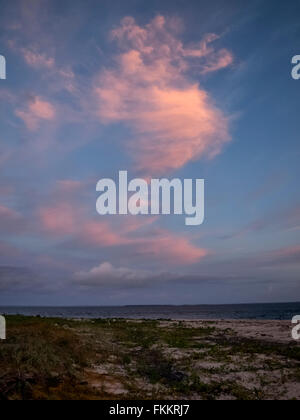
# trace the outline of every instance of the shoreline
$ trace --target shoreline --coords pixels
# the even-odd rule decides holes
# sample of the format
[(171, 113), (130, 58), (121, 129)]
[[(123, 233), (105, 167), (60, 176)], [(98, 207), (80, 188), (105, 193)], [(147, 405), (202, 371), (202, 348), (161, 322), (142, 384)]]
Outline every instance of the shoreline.
[(203, 320), (212, 321), (221, 320), (260, 320), (264, 321), (273, 320), (287, 320), (291, 321), (294, 315), (300, 314), (300, 303), (270, 303), (266, 304), (208, 305), (157, 305), (153, 306), (149, 305), (121, 306), (74, 306), (70, 307), (40, 306), (0, 306), (0, 313), (13, 315), (18, 314), (26, 316), (34, 316), (55, 317), (86, 319), (96, 319), (100, 318), (105, 319), (116, 318), (121, 319), (151, 319), (182, 320), (180, 321), (192, 320), (196, 321)]

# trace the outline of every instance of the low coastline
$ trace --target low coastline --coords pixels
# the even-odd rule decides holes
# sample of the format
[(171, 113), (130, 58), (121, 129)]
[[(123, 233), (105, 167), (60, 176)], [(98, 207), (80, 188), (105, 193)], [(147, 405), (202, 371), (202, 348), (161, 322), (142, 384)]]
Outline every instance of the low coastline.
[(116, 306), (31, 306), (0, 306), (0, 314), (14, 315), (16, 314), (30, 316), (34, 316), (72, 318), (94, 319), (103, 318), (148, 319), (195, 320), (227, 319), (246, 320), (286, 320), (290, 321), (294, 315), (300, 314), (300, 302), (289, 302), (285, 303), (223, 304), (172, 305), (138, 305)]

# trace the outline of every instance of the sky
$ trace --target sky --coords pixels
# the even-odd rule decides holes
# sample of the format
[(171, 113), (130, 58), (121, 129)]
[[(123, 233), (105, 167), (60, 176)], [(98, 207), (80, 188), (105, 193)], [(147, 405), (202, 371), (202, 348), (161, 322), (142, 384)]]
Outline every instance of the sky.
[[(125, 0), (15, 0), (11, 2), (0, 0), (0, 54), (6, 57), (7, 79), (0, 82), (0, 305), (117, 305), (140, 304), (202, 304), (300, 301), (300, 270), (299, 115), (300, 81), (291, 78), (292, 57), (300, 53), (299, 1), (255, 0), (247, 3), (239, 0)], [(119, 170), (127, 170), (130, 178), (205, 179), (205, 222), (200, 226), (185, 226), (184, 216), (100, 216), (96, 211), (96, 183), (103, 178), (117, 179)]]

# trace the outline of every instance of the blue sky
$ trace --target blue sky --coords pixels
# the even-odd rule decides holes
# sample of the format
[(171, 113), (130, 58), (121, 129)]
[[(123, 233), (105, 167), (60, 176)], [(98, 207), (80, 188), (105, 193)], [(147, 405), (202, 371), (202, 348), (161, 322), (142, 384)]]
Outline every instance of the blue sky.
[[(300, 91), (300, 82), (291, 78), (291, 58), (299, 52), (300, 26), (298, 20), (300, 6), (298, 2), (255, 1), (247, 5), (241, 1), (98, 1), (0, 1), (0, 53), (7, 59), (7, 80), (0, 80), (0, 304), (72, 305), (135, 304), (178, 304), (289, 301), (299, 301), (300, 228), (298, 103)], [(186, 227), (181, 217), (170, 216), (152, 217), (100, 217), (95, 210), (97, 181), (104, 177), (116, 178), (118, 171), (126, 169), (132, 177), (204, 178), (206, 183), (206, 216), (204, 224), (198, 227)]]

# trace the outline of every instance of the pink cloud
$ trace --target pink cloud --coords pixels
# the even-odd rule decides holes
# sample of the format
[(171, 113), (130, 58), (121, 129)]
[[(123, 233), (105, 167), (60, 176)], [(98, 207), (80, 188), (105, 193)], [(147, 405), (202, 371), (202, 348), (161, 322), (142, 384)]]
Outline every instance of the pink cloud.
[[(43, 208), (38, 211), (38, 216), (42, 230), (43, 231), (57, 238), (61, 238), (65, 236), (70, 236), (78, 243), (82, 246), (88, 246), (93, 248), (114, 247), (126, 246), (131, 248), (135, 255), (139, 255), (145, 257), (149, 261), (153, 260), (177, 265), (191, 264), (195, 263), (208, 255), (208, 251), (202, 248), (195, 246), (189, 239), (178, 234), (174, 234), (165, 230), (158, 230), (150, 225), (156, 221), (156, 218), (134, 220), (128, 224), (124, 218), (121, 222), (114, 226), (107, 222), (101, 221), (87, 220), (80, 211), (76, 211), (71, 204), (61, 203), (51, 207)], [(142, 227), (147, 227), (147, 232), (140, 232)]]
[(38, 217), (42, 230), (58, 238), (65, 236), (71, 236), (83, 244), (97, 247), (122, 245), (129, 242), (126, 238), (119, 234), (115, 233), (108, 223), (87, 220), (84, 216), (82, 210), (74, 208), (72, 204), (65, 201), (49, 207), (45, 207), (38, 210)]
[(221, 49), (216, 55), (213, 60), (205, 65), (202, 71), (202, 74), (205, 74), (223, 69), (229, 66), (233, 63), (233, 57), (232, 53), (225, 49)]
[(37, 71), (41, 71), (43, 76), (47, 75), (47, 80), (48, 90), (50, 87), (53, 91), (62, 90), (66, 90), (73, 94), (76, 90), (75, 81), (75, 75), (70, 66), (58, 64), (55, 58), (54, 59), (55, 46), (48, 48), (49, 52), (41, 52), (41, 49), (36, 42), (30, 42), (27, 47), (22, 47), (17, 39), (10, 39), (8, 42), (8, 46), (16, 53), (22, 56), (27, 65)]
[(53, 207), (42, 208), (38, 211), (39, 219), (41, 223), (43, 230), (56, 236), (69, 235), (74, 234), (77, 230), (77, 222), (73, 215), (73, 211), (72, 206), (66, 203), (61, 203)]
[(37, 96), (33, 96), (23, 109), (16, 109), (16, 115), (23, 120), (25, 124), (29, 130), (33, 131), (37, 129), (40, 121), (49, 121), (54, 120), (56, 114), (54, 106), (49, 102)]
[(27, 65), (35, 69), (40, 69), (53, 70), (55, 67), (55, 60), (53, 57), (49, 56), (43, 52), (38, 51), (36, 45), (31, 45), (24, 47), (20, 46), (17, 39), (10, 39), (6, 42), (12, 51), (22, 56)]
[(29, 49), (23, 48), (22, 47), (21, 52), (23, 55), (25, 62), (31, 67), (35, 68), (40, 69), (40, 68), (53, 69), (55, 65), (55, 61), (54, 58), (46, 56), (45, 54), (39, 53)]
[(188, 239), (177, 234), (174, 234), (164, 230), (159, 230), (153, 238), (145, 239), (139, 250), (140, 254), (146, 255), (149, 259), (153, 258), (177, 265), (186, 264), (192, 264), (197, 262), (207, 256), (210, 253), (205, 249), (199, 248), (191, 243)]
[(92, 221), (84, 224), (80, 232), (79, 236), (81, 241), (90, 245), (98, 246), (102, 247), (103, 246), (117, 246), (127, 244), (131, 241), (124, 236), (123, 236), (114, 232), (111, 227), (107, 224), (103, 222), (96, 222)]
[[(175, 264), (192, 264), (197, 262), (209, 254), (206, 249), (200, 248), (191, 243), (189, 239), (178, 234), (174, 234), (165, 230), (159, 230), (148, 226), (154, 222), (154, 219), (150, 222), (142, 218), (140, 223), (136, 221), (129, 225), (119, 225), (117, 230), (107, 223), (91, 221), (83, 224), (79, 234), (80, 241), (89, 245), (99, 247), (107, 246), (111, 247), (120, 246), (131, 246), (135, 254), (146, 257), (148, 261), (155, 260)], [(146, 233), (141, 234), (140, 229), (147, 226), (149, 227)], [(135, 232), (139, 235), (134, 235)]]
[[(200, 248), (191, 243), (189, 239), (178, 234), (174, 234), (165, 230), (155, 230), (154, 235), (149, 232), (141, 236), (128, 236), (125, 228), (115, 232), (111, 226), (102, 222), (90, 222), (83, 225), (80, 235), (80, 241), (89, 245), (99, 247), (107, 246), (111, 247), (120, 246), (130, 246), (136, 255), (137, 254), (146, 258), (148, 262), (152, 260), (168, 263), (175, 265), (186, 265), (195, 263), (207, 256), (209, 252), (206, 249)], [(132, 235), (132, 226), (128, 232)], [(137, 231), (141, 226), (137, 224)]]
[(206, 156), (213, 157), (221, 151), (225, 143), (231, 139), (228, 133), (228, 120), (214, 104), (206, 91), (200, 88), (199, 84), (191, 82), (186, 74), (190, 67), (190, 60), (198, 60), (199, 72), (203, 74), (226, 67), (232, 63), (232, 55), (228, 50), (215, 51), (211, 44), (217, 39), (217, 35), (210, 35), (194, 47), (185, 47), (175, 34), (170, 21), (160, 15), (144, 27), (138, 26), (133, 18), (125, 18), (120, 27), (111, 32), (112, 38), (118, 41), (122, 51), (116, 58), (116, 67), (102, 71), (94, 87), (95, 93), (98, 100), (98, 115), (104, 123), (125, 122), (132, 130), (135, 138), (131, 145), (134, 152), (138, 167), (145, 175), (162, 173), (180, 168), (190, 161)]
[(284, 248), (274, 251), (269, 254), (272, 259), (275, 259), (276, 262), (283, 263), (283, 262), (288, 263), (292, 263), (296, 262), (298, 265), (300, 262), (300, 245), (296, 245)]
[(151, 217), (114, 216), (114, 220), (105, 218), (91, 218), (89, 209), (84, 206), (82, 200), (82, 192), (87, 182), (69, 180), (65, 179), (57, 182), (53, 190), (50, 204), (37, 210), (37, 232), (49, 235), (60, 240), (67, 236), (69, 237), (69, 246), (96, 249), (118, 247), (120, 252), (124, 249), (126, 254), (134, 257), (138, 255), (142, 260), (180, 264), (193, 264), (206, 256), (208, 251), (193, 244), (189, 237), (157, 228), (156, 224), (159, 220), (159, 216)]
[(50, 120), (54, 118), (55, 112), (54, 107), (48, 102), (44, 101), (40, 98), (39, 97), (35, 97), (33, 101), (29, 103), (29, 109), (33, 115), (37, 117), (38, 118), (43, 119)]

